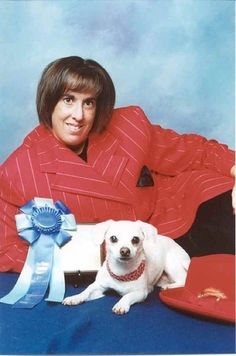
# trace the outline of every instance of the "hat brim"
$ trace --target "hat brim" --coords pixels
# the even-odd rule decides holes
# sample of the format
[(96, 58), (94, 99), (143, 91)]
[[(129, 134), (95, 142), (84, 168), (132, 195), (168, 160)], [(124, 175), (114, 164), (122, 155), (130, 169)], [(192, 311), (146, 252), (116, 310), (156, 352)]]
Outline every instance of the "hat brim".
[(182, 288), (177, 288), (164, 290), (160, 291), (159, 296), (162, 302), (173, 308), (178, 309), (185, 312), (204, 317), (232, 323), (235, 323), (235, 306), (234, 302), (227, 300), (220, 300), (218, 301), (213, 297), (210, 304), (200, 300), (198, 304), (197, 296), (193, 296), (192, 301), (188, 294), (189, 294), (184, 287), (180, 287)]

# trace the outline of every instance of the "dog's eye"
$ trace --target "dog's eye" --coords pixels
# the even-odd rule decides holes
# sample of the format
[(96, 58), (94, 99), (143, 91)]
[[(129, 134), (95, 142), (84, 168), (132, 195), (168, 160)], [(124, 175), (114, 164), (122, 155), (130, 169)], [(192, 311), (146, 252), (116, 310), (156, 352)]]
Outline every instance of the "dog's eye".
[(118, 241), (117, 237), (113, 235), (113, 236), (110, 237), (110, 241), (113, 243), (116, 243)]
[(132, 243), (134, 244), (138, 244), (140, 242), (140, 238), (136, 236), (135, 235), (132, 239)]

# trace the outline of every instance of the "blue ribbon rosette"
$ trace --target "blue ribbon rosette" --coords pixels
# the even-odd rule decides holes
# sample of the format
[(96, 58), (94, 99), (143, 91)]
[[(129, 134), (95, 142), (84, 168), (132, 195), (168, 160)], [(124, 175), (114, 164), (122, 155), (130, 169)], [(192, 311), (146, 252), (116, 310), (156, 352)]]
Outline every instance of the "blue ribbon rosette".
[(49, 293), (46, 301), (55, 302), (60, 302), (63, 300), (65, 291), (65, 281), (60, 248), (71, 239), (70, 231), (76, 230), (76, 222), (74, 216), (66, 206), (60, 201), (56, 201), (54, 204), (52, 199), (40, 198), (35, 198), (19, 209), (22, 213), (15, 216), (17, 229), (19, 236), (30, 244), (26, 260), (21, 273), (12, 291), (4, 297), (0, 299), (1, 303), (14, 304), (13, 307), (18, 308), (31, 308), (38, 304), (43, 298), (49, 286)]

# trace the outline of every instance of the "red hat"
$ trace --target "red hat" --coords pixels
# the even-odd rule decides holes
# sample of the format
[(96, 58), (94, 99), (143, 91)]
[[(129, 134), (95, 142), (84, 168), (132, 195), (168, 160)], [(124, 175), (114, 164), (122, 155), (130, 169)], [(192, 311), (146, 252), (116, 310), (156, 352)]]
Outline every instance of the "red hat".
[(164, 290), (160, 292), (160, 299), (165, 303), (172, 307), (188, 312), (204, 316), (235, 323), (235, 256), (228, 254), (218, 254), (216, 255), (210, 255), (202, 257), (196, 257), (192, 258), (189, 268), (185, 285), (184, 287)]

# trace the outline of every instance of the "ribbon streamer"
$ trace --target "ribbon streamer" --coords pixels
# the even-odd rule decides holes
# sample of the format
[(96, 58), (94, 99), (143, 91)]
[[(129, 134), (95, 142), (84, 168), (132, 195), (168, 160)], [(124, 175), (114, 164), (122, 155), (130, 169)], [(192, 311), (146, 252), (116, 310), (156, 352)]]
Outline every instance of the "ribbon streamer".
[(53, 203), (53, 199), (39, 198), (35, 198), (19, 209), (22, 213), (15, 216), (17, 228), (19, 236), (30, 244), (27, 257), (24, 266), (15, 286), (10, 293), (0, 299), (0, 303), (13, 304), (13, 308), (31, 308), (38, 304), (43, 298), (49, 286), (49, 293), (47, 301), (56, 302), (62, 302), (65, 291), (65, 283), (60, 252), (60, 248), (71, 239), (70, 231), (76, 230), (76, 222), (74, 216), (64, 204), (60, 201)]

